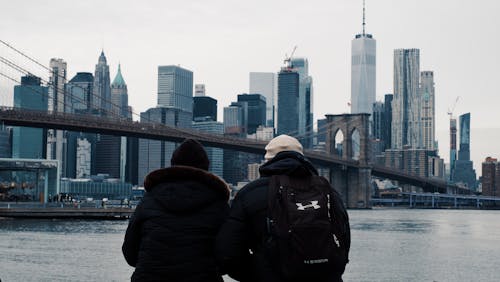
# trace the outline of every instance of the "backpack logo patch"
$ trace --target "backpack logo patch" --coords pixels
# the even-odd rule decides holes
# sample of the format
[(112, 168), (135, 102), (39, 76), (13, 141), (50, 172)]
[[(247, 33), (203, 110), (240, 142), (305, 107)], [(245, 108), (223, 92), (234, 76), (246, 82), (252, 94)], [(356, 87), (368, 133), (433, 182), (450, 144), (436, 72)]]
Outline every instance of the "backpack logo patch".
[(305, 210), (309, 208), (318, 209), (320, 208), (320, 204), (319, 206), (318, 203), (320, 201), (310, 201), (310, 204), (304, 205), (301, 203), (296, 203), (297, 207), (297, 210)]

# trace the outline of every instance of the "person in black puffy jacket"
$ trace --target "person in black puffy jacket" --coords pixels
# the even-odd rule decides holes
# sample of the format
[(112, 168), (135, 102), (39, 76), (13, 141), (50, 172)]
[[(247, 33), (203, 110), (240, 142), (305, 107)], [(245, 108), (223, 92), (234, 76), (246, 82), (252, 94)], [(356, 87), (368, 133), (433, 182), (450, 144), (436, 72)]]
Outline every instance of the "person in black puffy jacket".
[[(220, 229), (216, 242), (216, 254), (220, 268), (231, 277), (239, 281), (250, 282), (289, 282), (282, 278), (270, 251), (266, 246), (269, 239), (269, 234), (266, 224), (266, 219), (268, 215), (268, 192), (271, 176), (276, 175), (286, 175), (301, 178), (319, 174), (313, 166), (303, 155), (301, 145), (295, 138), (285, 135), (281, 135), (268, 142), (265, 158), (267, 162), (259, 168), (260, 178), (244, 186), (237, 194), (232, 203), (229, 218)], [(348, 254), (350, 246), (350, 231), (348, 215), (338, 193), (332, 188), (332, 192), (338, 196), (332, 198), (335, 214), (342, 215), (338, 219), (341, 223), (341, 239), (346, 245), (347, 254), (345, 260), (348, 261)], [(329, 281), (327, 282), (341, 281), (345, 265), (341, 265), (338, 269), (334, 269), (330, 275), (323, 280), (314, 282)]]
[(155, 170), (145, 177), (144, 185), (146, 192), (143, 199), (137, 207), (129, 223), (122, 248), (123, 254), (128, 264), (136, 268), (130, 280), (135, 281), (223, 281), (216, 265), (214, 250), (215, 244), (215, 237), (221, 225), (227, 217), (228, 211), (229, 188), (225, 182), (215, 175), (208, 172), (209, 161), (205, 151), (200, 143), (189, 138), (179, 146), (172, 156), (171, 167)]

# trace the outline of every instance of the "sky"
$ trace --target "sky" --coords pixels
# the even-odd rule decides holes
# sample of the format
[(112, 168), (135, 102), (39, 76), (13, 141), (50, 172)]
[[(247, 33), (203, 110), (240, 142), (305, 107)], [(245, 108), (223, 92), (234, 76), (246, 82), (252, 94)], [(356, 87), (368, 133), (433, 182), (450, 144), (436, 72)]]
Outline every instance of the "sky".
[[(362, 0), (316, 0), (304, 1), (258, 0), (248, 1), (228, 0), (144, 1), (110, 0), (104, 1), (26, 0), (22, 1), (3, 1), (0, 13), (0, 38), (48, 66), (51, 57), (63, 58), (68, 64), (68, 79), (80, 71), (93, 72), (101, 50), (105, 52), (113, 80), (119, 63), (129, 91), (129, 102), (137, 113), (156, 106), (158, 65), (179, 65), (194, 72), (194, 83), (205, 83), (208, 95), (218, 100), (219, 120), (222, 120), (222, 108), (236, 100), (236, 95), (249, 92), (249, 72), (278, 72), (286, 55), (297, 45), (295, 56), (308, 58), (310, 74), (314, 81), (314, 119), (322, 118), (326, 114), (349, 113), (350, 87), (350, 59), (351, 41), (362, 29)], [(393, 50), (400, 48), (420, 48), (420, 69), (434, 71), (436, 100), (436, 126), (438, 132), (446, 132), (449, 122), (448, 111), (460, 97), (454, 109), (454, 115), (471, 112), (471, 128), (481, 130), (494, 128), (500, 131), (500, 91), (498, 85), (500, 77), (500, 25), (496, 19), (500, 6), (499, 0), (366, 0), (366, 32), (372, 34), (377, 42), (377, 99), (382, 100), (384, 94), (393, 92)], [(447, 152), (449, 139), (439, 140), (441, 151)], [(34, 64), (20, 58), (17, 62), (32, 69)], [(496, 145), (490, 155), (500, 157), (500, 145)], [(476, 140), (471, 136), (472, 147)], [(446, 160), (448, 153), (441, 153)]]

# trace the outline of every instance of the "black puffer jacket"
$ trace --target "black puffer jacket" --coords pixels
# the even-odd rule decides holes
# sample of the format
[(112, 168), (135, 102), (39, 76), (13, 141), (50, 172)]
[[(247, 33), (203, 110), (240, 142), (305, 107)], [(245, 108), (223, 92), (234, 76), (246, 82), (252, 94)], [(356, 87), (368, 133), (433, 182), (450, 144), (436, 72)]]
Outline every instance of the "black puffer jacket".
[[(279, 282), (283, 281), (275, 269), (276, 262), (271, 261), (268, 250), (264, 247), (264, 243), (269, 237), (266, 225), (268, 198), (268, 186), (270, 182), (270, 176), (283, 174), (295, 177), (306, 177), (317, 173), (316, 169), (301, 154), (290, 151), (286, 151), (277, 154), (274, 158), (260, 167), (261, 178), (248, 184), (239, 191), (232, 204), (229, 218), (222, 227), (217, 237), (216, 250), (217, 259), (222, 270), (227, 273), (236, 280), (248, 282), (258, 282), (265, 281)], [(339, 197), (335, 197), (333, 205), (336, 210), (335, 214), (340, 214), (344, 217), (340, 220), (346, 224), (341, 227), (343, 234), (341, 240), (346, 243), (348, 252), (350, 245), (350, 232), (347, 213)], [(341, 273), (333, 275), (324, 281), (341, 281)], [(339, 194), (332, 188), (335, 194)]]
[(217, 270), (214, 253), (215, 237), (229, 210), (228, 204), (229, 190), (224, 181), (212, 174), (200, 169), (184, 166), (174, 166), (154, 171), (147, 176), (145, 180), (146, 193), (142, 201), (137, 208), (129, 223), (122, 248), (123, 253), (128, 264), (136, 268), (131, 281), (223, 281)]

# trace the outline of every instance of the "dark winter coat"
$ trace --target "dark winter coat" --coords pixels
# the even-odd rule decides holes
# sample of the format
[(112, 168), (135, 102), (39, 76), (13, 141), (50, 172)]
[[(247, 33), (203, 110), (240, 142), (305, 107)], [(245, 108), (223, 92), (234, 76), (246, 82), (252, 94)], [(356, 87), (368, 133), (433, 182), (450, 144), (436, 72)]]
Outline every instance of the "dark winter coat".
[[(264, 242), (270, 238), (266, 226), (268, 198), (268, 186), (270, 182), (270, 176), (284, 174), (293, 177), (306, 177), (318, 173), (312, 164), (299, 153), (287, 151), (278, 154), (271, 160), (260, 167), (261, 178), (248, 184), (239, 191), (232, 204), (229, 218), (222, 227), (217, 237), (216, 250), (217, 258), (222, 271), (226, 272), (232, 277), (240, 281), (257, 282), (262, 281), (283, 282), (276, 270), (275, 262), (270, 261), (269, 251), (264, 247)], [(346, 224), (342, 228), (343, 232), (342, 241), (346, 242), (348, 252), (350, 245), (350, 232), (347, 213), (339, 197), (334, 197), (337, 201), (332, 204), (343, 217), (342, 221)], [(341, 273), (337, 273), (324, 281), (341, 281)]]
[(228, 204), (229, 190), (225, 182), (216, 176), (204, 170), (186, 166), (174, 166), (151, 172), (145, 179), (145, 195), (135, 212), (129, 223), (122, 248), (123, 253), (127, 263), (135, 268), (131, 281), (223, 281), (217, 270), (214, 253), (215, 237), (221, 225), (226, 218), (229, 210)]

